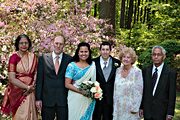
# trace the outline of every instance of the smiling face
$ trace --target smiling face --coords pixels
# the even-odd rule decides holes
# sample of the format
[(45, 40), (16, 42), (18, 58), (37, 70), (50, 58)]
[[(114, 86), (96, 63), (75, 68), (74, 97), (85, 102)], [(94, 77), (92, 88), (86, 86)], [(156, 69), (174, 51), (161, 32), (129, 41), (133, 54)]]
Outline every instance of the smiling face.
[(78, 53), (79, 59), (81, 61), (86, 61), (88, 59), (89, 55), (89, 51), (87, 46), (81, 46)]
[(55, 54), (59, 55), (59, 54), (63, 52), (64, 42), (64, 38), (62, 36), (58, 36), (54, 39), (53, 46), (54, 46), (54, 50)]
[(101, 50), (100, 48), (100, 53), (103, 59), (106, 60), (109, 58), (111, 50), (110, 49), (109, 45), (102, 45)]
[(152, 59), (152, 60), (154, 64), (156, 67), (160, 66), (163, 62), (166, 56), (163, 54), (161, 49), (159, 48), (155, 48), (152, 53), (152, 57), (151, 55)]
[(20, 52), (27, 52), (29, 47), (29, 43), (27, 39), (28, 38), (22, 37), (19, 42), (18, 47)]
[(125, 53), (122, 57), (122, 63), (125, 67), (126, 66), (132, 65), (133, 61), (131, 56), (128, 52), (126, 55)]

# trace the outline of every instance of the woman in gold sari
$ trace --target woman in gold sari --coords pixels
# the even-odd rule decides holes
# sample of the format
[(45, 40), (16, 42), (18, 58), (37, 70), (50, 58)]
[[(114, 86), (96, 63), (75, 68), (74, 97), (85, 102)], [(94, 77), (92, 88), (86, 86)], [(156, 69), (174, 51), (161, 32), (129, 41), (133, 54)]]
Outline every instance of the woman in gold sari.
[(9, 83), (6, 90), (1, 108), (1, 113), (7, 115), (12, 115), (13, 120), (37, 120), (37, 111), (35, 105), (35, 98), (34, 94), (35, 84), (36, 69), (37, 65), (37, 59), (35, 55), (29, 51), (32, 45), (30, 40), (28, 36), (24, 34), (18, 36), (15, 42), (16, 52), (12, 54), (9, 60), (9, 61), (8, 71)]

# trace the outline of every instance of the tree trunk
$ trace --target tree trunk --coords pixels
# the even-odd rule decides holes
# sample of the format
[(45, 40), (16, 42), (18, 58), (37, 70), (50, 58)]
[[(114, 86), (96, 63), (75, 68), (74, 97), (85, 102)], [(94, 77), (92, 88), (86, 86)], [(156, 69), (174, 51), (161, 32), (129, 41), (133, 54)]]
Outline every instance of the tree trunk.
[(151, 13), (151, 7), (150, 9), (152, 2), (151, 4), (152, 0), (149, 0), (150, 3), (149, 3), (147, 11), (147, 19), (148, 29), (152, 28), (152, 24), (150, 23), (151, 17), (150, 19)]
[(106, 19), (110, 22), (109, 23), (113, 25), (114, 31), (115, 33), (115, 8), (116, 8), (115, 4), (116, 2), (115, 1), (117, 0), (101, 0), (103, 1), (99, 3), (99, 17), (102, 19)]
[(127, 29), (131, 29), (132, 18), (133, 12), (133, 1), (135, 0), (130, 0), (129, 3), (128, 15), (127, 28)]
[[(147, 20), (146, 19), (147, 15), (146, 17), (147, 13), (147, 5), (146, 7), (145, 5), (144, 10), (143, 22), (144, 24)], [(146, 2), (147, 4), (147, 0), (146, 0)]]
[(97, 4), (95, 4), (94, 7), (94, 17), (97, 17)]
[(139, 15), (140, 11), (140, 7), (139, 9), (140, 5), (140, 2), (142, 1), (138, 0), (138, 1), (137, 5), (138, 3), (137, 8), (137, 22), (139, 22), (139, 18), (140, 14)]
[(124, 28), (125, 24), (125, 0), (122, 0), (121, 3), (121, 7), (120, 20), (120, 28)]
[(137, 9), (138, 5), (137, 7), (137, 2), (136, 0), (134, 7), (135, 5), (134, 10), (134, 21), (133, 25), (136, 23), (137, 19), (136, 12), (137, 14)]

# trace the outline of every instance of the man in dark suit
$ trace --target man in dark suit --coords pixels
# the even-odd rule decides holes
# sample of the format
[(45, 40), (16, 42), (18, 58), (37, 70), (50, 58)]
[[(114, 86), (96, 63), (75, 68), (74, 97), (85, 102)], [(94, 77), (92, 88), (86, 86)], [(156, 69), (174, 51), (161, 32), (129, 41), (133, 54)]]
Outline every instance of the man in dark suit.
[(36, 85), (36, 105), (39, 110), (41, 110), (42, 120), (54, 120), (56, 115), (56, 120), (68, 120), (68, 114), (67, 95), (67, 90), (65, 87), (65, 74), (66, 68), (68, 64), (71, 60), (71, 57), (63, 52), (63, 48), (65, 43), (64, 38), (61, 36), (56, 36), (53, 42), (53, 45), (54, 49), (52, 53), (43, 54), (39, 57), (37, 74)]
[(113, 97), (114, 85), (116, 69), (120, 66), (120, 61), (116, 59), (111, 56), (110, 57), (111, 48), (111, 44), (108, 42), (103, 42), (100, 46), (100, 54), (102, 55), (94, 59), (94, 61), (96, 65), (96, 79), (100, 84), (101, 89), (102, 87), (103, 93), (103, 98), (101, 101), (99, 100), (96, 101), (95, 109), (93, 115), (93, 120), (112, 120), (113, 106)]
[(143, 70), (144, 88), (143, 92), (143, 97), (141, 105), (140, 116), (144, 116), (144, 120), (172, 120), (174, 113), (176, 97), (176, 77), (177, 79), (176, 71), (175, 71), (167, 66), (164, 62), (166, 56), (166, 52), (164, 48), (160, 46), (154, 46), (152, 50), (152, 58), (153, 64), (150, 66), (144, 69)]

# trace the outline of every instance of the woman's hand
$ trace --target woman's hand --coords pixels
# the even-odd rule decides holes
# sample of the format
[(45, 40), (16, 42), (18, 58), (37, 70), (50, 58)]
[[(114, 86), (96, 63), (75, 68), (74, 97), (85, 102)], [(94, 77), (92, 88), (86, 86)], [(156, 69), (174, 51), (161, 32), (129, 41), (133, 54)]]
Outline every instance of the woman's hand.
[(87, 91), (80, 89), (78, 89), (82, 95), (86, 97), (90, 97), (90, 93)]
[(31, 86), (27, 86), (27, 88), (24, 93), (24, 95), (27, 95), (31, 93), (35, 90), (35, 86), (33, 85), (29, 85)]

